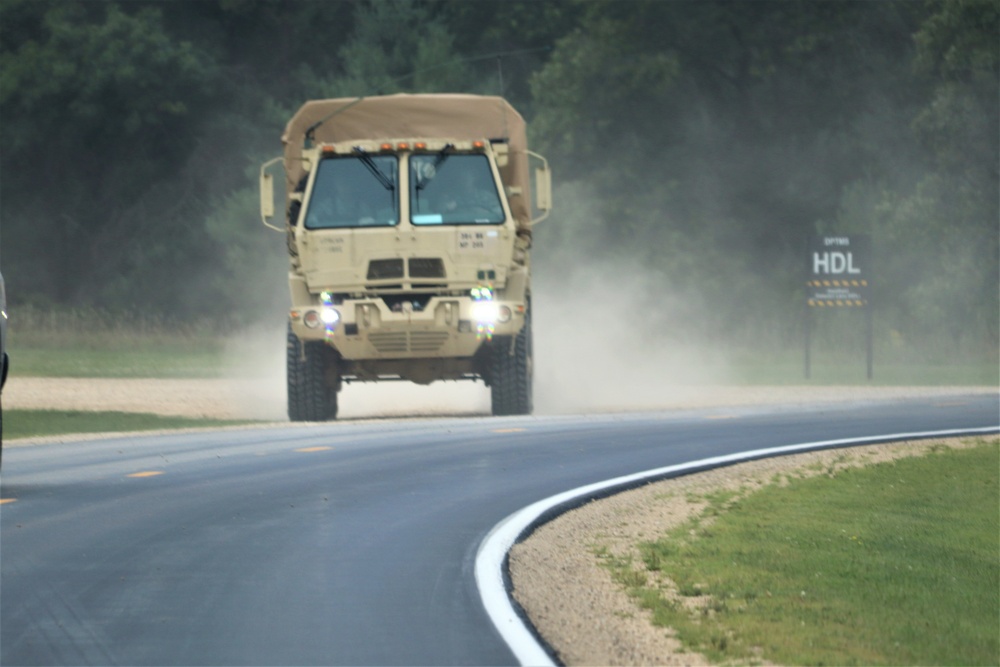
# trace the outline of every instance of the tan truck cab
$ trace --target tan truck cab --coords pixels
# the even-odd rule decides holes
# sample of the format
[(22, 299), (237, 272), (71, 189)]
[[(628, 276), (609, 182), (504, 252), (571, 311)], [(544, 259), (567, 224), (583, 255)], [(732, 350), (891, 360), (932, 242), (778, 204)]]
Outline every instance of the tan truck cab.
[[(338, 393), (344, 382), (406, 380), (425, 385), (438, 380), (483, 380), (491, 389), (493, 414), (530, 414), (532, 407), (531, 281), (531, 229), (551, 208), (551, 177), (545, 159), (527, 150), (525, 123), (503, 98), (468, 95), (394, 95), (308, 102), (290, 119), (283, 136), (285, 154), (261, 167), (261, 208), (265, 224), (286, 233), (290, 259), (287, 377), (289, 417), (294, 421), (335, 419)], [(277, 224), (273, 173), (280, 161), (285, 169), (285, 225)]]

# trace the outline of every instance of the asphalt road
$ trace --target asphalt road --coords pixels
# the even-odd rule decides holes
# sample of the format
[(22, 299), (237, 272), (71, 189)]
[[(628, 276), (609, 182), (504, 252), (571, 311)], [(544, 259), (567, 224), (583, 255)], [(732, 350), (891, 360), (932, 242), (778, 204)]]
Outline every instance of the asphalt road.
[(880, 403), (539, 418), (491, 418), (370, 421), (121, 438), (5, 448), (0, 509), (0, 662), (4, 665), (71, 664), (188, 665), (446, 665), (513, 664), (514, 657), (490, 623), (476, 590), (473, 568), (478, 545), (495, 524), (527, 504), (568, 489), (635, 472), (739, 451), (829, 439), (997, 425), (999, 408), (996, 394)]

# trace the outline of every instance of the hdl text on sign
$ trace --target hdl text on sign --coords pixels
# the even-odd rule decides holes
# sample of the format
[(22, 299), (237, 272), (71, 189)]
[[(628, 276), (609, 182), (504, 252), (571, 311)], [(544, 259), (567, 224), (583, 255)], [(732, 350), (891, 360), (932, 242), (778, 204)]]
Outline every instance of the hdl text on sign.
[(870, 238), (865, 235), (846, 236), (823, 236), (814, 238), (811, 244), (808, 261), (807, 305), (817, 307), (865, 307), (869, 304), (870, 272)]

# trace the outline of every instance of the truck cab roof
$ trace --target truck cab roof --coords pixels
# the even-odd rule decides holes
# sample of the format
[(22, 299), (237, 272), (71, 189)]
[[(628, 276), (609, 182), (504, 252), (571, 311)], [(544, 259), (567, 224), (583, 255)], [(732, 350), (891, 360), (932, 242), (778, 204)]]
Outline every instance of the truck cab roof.
[(447, 137), (457, 141), (487, 140), (506, 144), (509, 158), (501, 173), (503, 182), (521, 195), (510, 198), (511, 213), (520, 227), (529, 227), (531, 218), (530, 204), (531, 196), (525, 119), (502, 97), (461, 94), (399, 94), (395, 95), (307, 101), (289, 121), (282, 136), (286, 175), (291, 183), (298, 183), (305, 172), (302, 150), (320, 144), (339, 144), (354, 142), (386, 142), (402, 136), (411, 141)]

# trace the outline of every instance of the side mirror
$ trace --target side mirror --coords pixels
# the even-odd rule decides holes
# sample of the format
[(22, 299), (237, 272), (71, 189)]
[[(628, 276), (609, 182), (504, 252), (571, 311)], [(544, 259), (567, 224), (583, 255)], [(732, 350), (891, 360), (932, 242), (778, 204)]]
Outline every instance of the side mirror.
[(274, 216), (273, 178), (272, 174), (261, 174), (260, 191), (261, 201), (260, 205), (262, 218), (266, 219)]
[(537, 165), (533, 170), (534, 176), (532, 209), (541, 214), (531, 220), (533, 225), (547, 218), (552, 208), (552, 188), (551, 171), (546, 159), (542, 156), (528, 150), (529, 155)]
[(272, 223), (271, 219), (275, 218), (275, 203), (274, 190), (275, 184), (273, 174), (267, 172), (267, 169), (284, 158), (279, 157), (271, 160), (262, 165), (260, 171), (260, 204), (261, 218), (264, 225), (272, 229), (283, 232), (284, 229)]
[(536, 203), (537, 208), (548, 213), (552, 208), (551, 173), (547, 164), (535, 169), (535, 181)]

